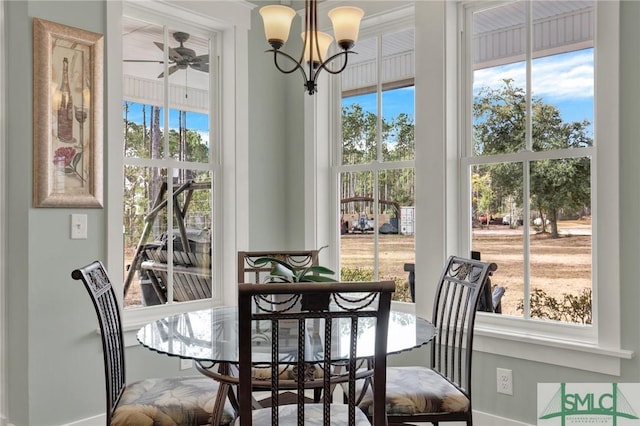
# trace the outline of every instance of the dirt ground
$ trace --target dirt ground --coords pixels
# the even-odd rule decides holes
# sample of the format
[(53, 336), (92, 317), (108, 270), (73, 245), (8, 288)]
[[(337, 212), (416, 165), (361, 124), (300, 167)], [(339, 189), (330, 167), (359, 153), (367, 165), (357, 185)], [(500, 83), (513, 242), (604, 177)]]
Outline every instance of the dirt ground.
[[(561, 300), (564, 293), (577, 294), (584, 288), (591, 288), (591, 227), (590, 220), (562, 221), (559, 226), (560, 238), (551, 238), (548, 233), (539, 233), (533, 229), (531, 236), (531, 257), (530, 262), (531, 288), (541, 288), (549, 295)], [(491, 225), (487, 227), (474, 229), (472, 243), (473, 249), (481, 252), (482, 260), (494, 262), (499, 266), (492, 278), (492, 284), (504, 286), (506, 290), (502, 300), (503, 314), (522, 315), (516, 310), (518, 303), (522, 300), (523, 288), (522, 276), (524, 275), (523, 232), (522, 227), (511, 229), (504, 225)], [(380, 278), (406, 277), (408, 273), (403, 270), (404, 263), (414, 261), (414, 245), (413, 236), (393, 235), (381, 235)], [(362, 267), (373, 264), (373, 235), (349, 234), (341, 237), (341, 250), (343, 266)]]

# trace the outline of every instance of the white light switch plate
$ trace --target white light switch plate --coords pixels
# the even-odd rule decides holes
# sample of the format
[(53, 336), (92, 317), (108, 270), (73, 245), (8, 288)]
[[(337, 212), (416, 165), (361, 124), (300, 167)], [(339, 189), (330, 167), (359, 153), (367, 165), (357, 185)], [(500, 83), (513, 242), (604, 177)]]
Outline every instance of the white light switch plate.
[(71, 239), (87, 239), (87, 234), (88, 220), (86, 214), (71, 214)]

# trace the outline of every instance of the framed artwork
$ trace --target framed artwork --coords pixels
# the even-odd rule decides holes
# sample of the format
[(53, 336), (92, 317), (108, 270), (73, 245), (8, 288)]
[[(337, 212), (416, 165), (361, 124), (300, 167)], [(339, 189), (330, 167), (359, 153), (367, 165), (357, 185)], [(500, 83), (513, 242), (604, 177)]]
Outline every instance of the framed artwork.
[(103, 46), (103, 35), (40, 19), (33, 18), (33, 73), (34, 77), (33, 120), (34, 163), (33, 186), (33, 207), (74, 207), (103, 208), (103, 159), (102, 144), (103, 130), (102, 126)]

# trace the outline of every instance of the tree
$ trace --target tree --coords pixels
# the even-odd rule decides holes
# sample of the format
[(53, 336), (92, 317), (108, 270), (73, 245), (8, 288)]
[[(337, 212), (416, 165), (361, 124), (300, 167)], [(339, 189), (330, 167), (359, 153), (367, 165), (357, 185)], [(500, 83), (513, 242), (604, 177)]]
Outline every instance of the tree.
[[(361, 105), (355, 103), (342, 108), (342, 160), (344, 164), (364, 164), (376, 161), (378, 152), (376, 142), (377, 115), (364, 110)], [(414, 150), (415, 144), (413, 119), (405, 113), (401, 113), (389, 120), (382, 118), (381, 122), (382, 158), (386, 162), (409, 160), (414, 158)], [(413, 168), (404, 169), (389, 169), (379, 174), (379, 188), (380, 198), (395, 201), (402, 205), (414, 205), (415, 191), (415, 174)], [(374, 174), (368, 170), (364, 172), (350, 172), (342, 177), (341, 198), (348, 198), (356, 195), (367, 196), (373, 196)]]
[[(483, 87), (474, 101), (474, 151), (476, 155), (490, 155), (516, 153), (526, 148), (526, 93), (522, 88), (514, 87), (512, 79), (504, 79), (504, 85), (498, 88)], [(541, 211), (543, 228), (549, 219), (552, 237), (558, 237), (557, 221), (562, 210), (579, 210), (590, 205), (590, 162), (588, 158), (563, 158), (533, 161), (530, 165), (530, 186), (531, 210)], [(532, 98), (532, 151), (548, 151), (591, 146), (593, 141), (587, 132), (589, 121), (567, 123), (563, 121), (556, 106), (544, 103), (542, 99)], [(491, 193), (495, 199), (514, 199), (522, 206), (523, 182), (523, 162), (506, 162), (487, 165), (477, 169), (490, 175)]]

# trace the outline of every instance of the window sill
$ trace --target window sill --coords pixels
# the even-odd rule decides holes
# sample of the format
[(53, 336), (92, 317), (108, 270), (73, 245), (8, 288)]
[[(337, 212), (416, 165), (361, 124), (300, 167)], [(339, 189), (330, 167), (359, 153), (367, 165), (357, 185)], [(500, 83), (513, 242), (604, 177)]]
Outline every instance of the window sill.
[(591, 343), (559, 338), (552, 339), (547, 336), (537, 335), (530, 333), (504, 329), (500, 330), (476, 323), (474, 343), (474, 350), (487, 353), (561, 366), (618, 376), (620, 375), (620, 361), (624, 359), (632, 359), (634, 352), (620, 348), (606, 347)]

